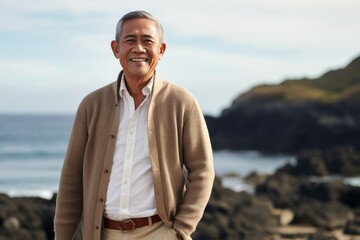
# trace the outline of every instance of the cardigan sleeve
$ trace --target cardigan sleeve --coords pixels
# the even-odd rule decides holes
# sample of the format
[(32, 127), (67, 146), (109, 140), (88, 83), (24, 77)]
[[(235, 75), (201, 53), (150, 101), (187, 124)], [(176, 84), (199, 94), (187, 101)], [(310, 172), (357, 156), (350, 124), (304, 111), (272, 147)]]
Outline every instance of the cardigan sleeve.
[(82, 171), (83, 161), (87, 140), (87, 131), (85, 119), (79, 106), (75, 119), (70, 139), (61, 174), (59, 189), (57, 197), (55, 216), (54, 220), (55, 240), (65, 240), (72, 239), (75, 233), (81, 218), (82, 212), (82, 198), (83, 194), (82, 181)]
[(194, 100), (192, 108), (187, 119), (184, 123), (183, 132), (183, 161), (188, 173), (188, 181), (182, 203), (180, 204), (178, 213), (176, 214), (173, 228), (180, 233), (183, 238), (187, 239), (190, 234), (195, 231), (195, 227), (201, 219), (202, 216), (211, 194), (215, 174), (213, 162), (213, 157), (210, 139), (205, 120), (200, 108), (196, 100)]

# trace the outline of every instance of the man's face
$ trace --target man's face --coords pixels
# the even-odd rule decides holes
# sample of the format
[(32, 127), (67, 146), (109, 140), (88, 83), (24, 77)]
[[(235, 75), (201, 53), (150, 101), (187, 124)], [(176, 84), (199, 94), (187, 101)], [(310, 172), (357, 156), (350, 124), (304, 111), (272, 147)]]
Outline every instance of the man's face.
[(112, 47), (115, 57), (120, 59), (120, 63), (123, 68), (126, 78), (135, 78), (139, 80), (141, 79), (146, 81), (153, 76), (155, 68), (163, 54), (166, 48), (165, 43), (162, 43), (160, 39), (159, 32), (154, 21), (143, 18), (136, 19), (132, 19), (125, 22), (122, 29), (121, 34), (117, 42), (113, 41), (112, 43)]

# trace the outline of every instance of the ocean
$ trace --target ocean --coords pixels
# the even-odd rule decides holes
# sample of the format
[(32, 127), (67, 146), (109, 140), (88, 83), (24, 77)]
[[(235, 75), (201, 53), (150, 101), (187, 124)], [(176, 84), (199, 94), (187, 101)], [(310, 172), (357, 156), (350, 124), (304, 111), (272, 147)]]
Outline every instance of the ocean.
[(70, 133), (73, 120), (73, 116), (67, 115), (0, 115), (0, 192), (5, 193), (11, 196), (39, 196), (49, 198), (56, 192), (59, 180), (61, 167)]
[[(53, 194), (57, 192), (61, 169), (67, 146), (74, 117), (73, 115), (0, 115), (0, 192), (5, 193), (11, 196), (37, 196), (45, 198), (51, 198)], [(214, 161), (216, 174), (222, 178), (223, 185), (237, 191), (252, 191), (252, 188), (243, 181), (243, 177), (254, 171), (261, 173), (271, 173), (280, 166), (289, 163), (293, 164), (295, 161), (295, 157), (286, 155), (277, 155), (267, 156), (255, 151), (214, 151)], [(360, 185), (360, 178), (348, 179), (351, 184)]]

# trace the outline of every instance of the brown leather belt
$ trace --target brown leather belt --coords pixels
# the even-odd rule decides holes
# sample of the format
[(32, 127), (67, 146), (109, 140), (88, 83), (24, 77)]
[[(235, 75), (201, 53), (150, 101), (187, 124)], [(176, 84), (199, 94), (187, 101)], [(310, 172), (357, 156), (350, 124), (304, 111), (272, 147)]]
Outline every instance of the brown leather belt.
[(105, 217), (104, 218), (103, 224), (104, 228), (118, 230), (127, 231), (131, 231), (137, 228), (140, 228), (146, 226), (151, 225), (160, 221), (161, 221), (161, 218), (157, 214), (150, 217), (138, 218), (133, 218), (121, 221), (117, 221), (109, 219)]

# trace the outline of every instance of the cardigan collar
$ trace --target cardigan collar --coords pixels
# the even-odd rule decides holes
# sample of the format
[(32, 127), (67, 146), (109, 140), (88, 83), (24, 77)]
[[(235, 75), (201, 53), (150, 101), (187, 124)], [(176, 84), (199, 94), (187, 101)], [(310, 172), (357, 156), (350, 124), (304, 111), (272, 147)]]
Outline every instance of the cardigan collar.
[[(118, 104), (121, 98), (119, 93), (121, 84), (121, 80), (124, 73), (124, 72), (125, 71), (121, 70), (118, 76), (117, 81), (113, 83), (113, 89), (116, 103), (114, 104)], [(153, 83), (153, 96), (156, 96), (158, 92), (159, 92), (163, 85), (163, 80), (158, 76), (156, 71), (154, 72)]]

